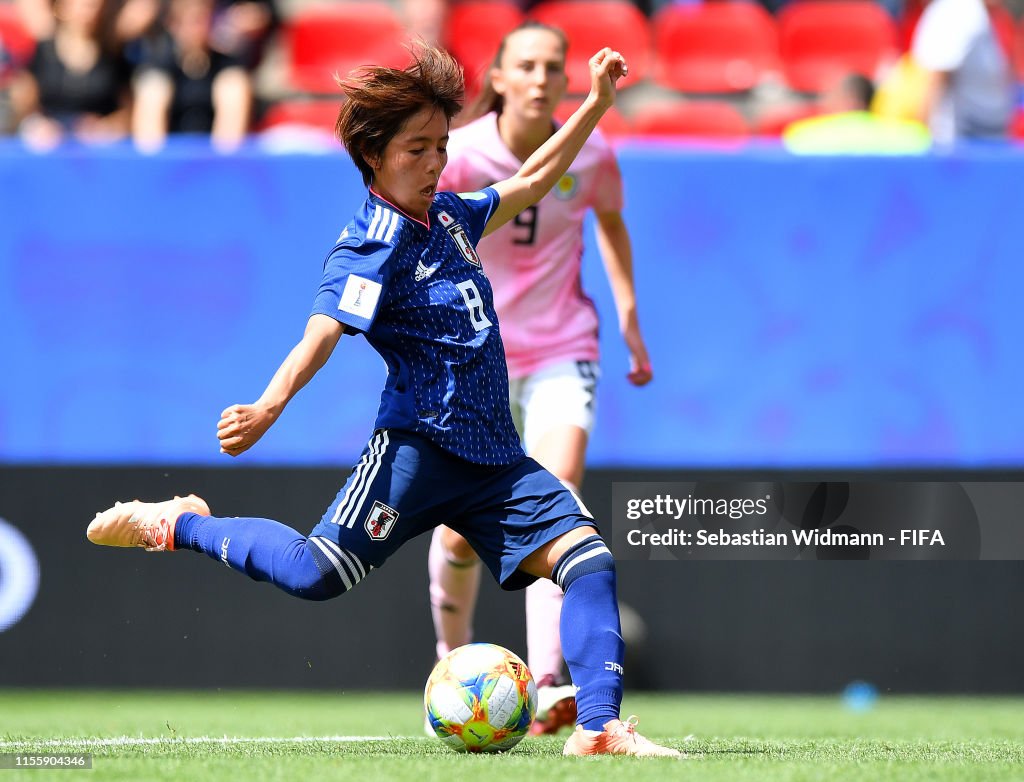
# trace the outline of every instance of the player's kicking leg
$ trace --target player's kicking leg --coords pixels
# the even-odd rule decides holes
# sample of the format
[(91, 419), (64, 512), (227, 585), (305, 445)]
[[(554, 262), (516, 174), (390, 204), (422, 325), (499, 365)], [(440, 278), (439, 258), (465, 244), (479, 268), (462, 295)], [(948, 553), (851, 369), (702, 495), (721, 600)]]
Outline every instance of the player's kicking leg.
[(268, 581), (293, 596), (309, 600), (326, 600), (340, 595), (357, 584), (371, 568), (357, 556), (324, 537), (306, 537), (284, 524), (264, 518), (220, 518), (212, 516), (206, 502), (195, 495), (161, 502), (120, 502), (98, 514), (88, 526), (87, 536), (94, 544), (119, 547), (139, 547), (151, 552), (166, 552), (187, 549), (203, 553), (258, 581)]

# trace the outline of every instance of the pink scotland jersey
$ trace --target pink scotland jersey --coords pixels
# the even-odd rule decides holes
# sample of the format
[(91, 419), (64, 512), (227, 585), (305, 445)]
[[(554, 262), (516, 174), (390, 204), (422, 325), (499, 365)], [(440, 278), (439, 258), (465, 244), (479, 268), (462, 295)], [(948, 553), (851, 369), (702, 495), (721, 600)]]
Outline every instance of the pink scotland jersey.
[[(480, 242), (477, 248), (491, 283), (511, 379), (529, 375), (548, 365), (567, 360), (598, 360), (598, 321), (594, 305), (581, 288), (580, 271), (583, 248), (583, 221), (588, 208), (600, 213), (622, 210), (623, 199), (621, 177), (612, 150), (599, 132), (595, 130), (562, 180), (541, 201)], [(498, 134), (497, 114), (491, 113), (451, 133), (448, 163), (438, 189), (459, 192), (475, 191), (513, 176), (523, 164), (508, 148)]]

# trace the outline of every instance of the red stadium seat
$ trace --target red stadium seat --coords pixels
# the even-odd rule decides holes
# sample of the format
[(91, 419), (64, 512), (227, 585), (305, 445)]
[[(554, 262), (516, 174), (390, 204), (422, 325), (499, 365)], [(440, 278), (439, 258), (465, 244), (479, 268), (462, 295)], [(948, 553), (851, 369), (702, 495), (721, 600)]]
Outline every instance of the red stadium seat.
[[(598, 128), (604, 136), (613, 139), (629, 135), (632, 131), (631, 125), (614, 106), (607, 111), (598, 124)], [(556, 119), (563, 122), (580, 107), (581, 101), (577, 99), (567, 99), (562, 101), (556, 109), (555, 114)]]
[(1011, 124), (1010, 133), (1011, 138), (1018, 142), (1024, 142), (1024, 110), (1018, 110)]
[(406, 39), (406, 33), (395, 11), (385, 2), (344, 2), (327, 6), (312, 6), (298, 12), (286, 29), (286, 38), (289, 49), (289, 80), (292, 87), (302, 91), (321, 94), (338, 93), (334, 77), (347, 75), (351, 70), (364, 65), (406, 66), (411, 58), (402, 44)]
[(482, 83), (484, 74), (491, 64), (503, 37), (522, 22), (524, 17), (518, 6), (505, 0), (471, 0), (453, 4), (450, 10), (445, 34), (447, 50), (462, 64), (466, 76), (467, 92), (476, 93)]
[(872, 0), (806, 0), (787, 5), (779, 14), (780, 44), (783, 67), (787, 82), (793, 89), (804, 92), (820, 92), (830, 86), (842, 74), (857, 72), (874, 79), (880, 66), (896, 55), (897, 37), (896, 25), (884, 9)]
[(738, 109), (725, 101), (694, 101), (685, 103), (663, 104), (651, 104), (637, 111), (631, 119), (635, 135), (664, 136), (682, 136), (711, 139), (744, 139), (750, 135), (750, 126)]
[(775, 20), (763, 7), (752, 2), (723, 2), (696, 5), (666, 6), (654, 17), (654, 36), (657, 59), (655, 78), (664, 86), (685, 92), (700, 93), (728, 93), (746, 91), (756, 86), (766, 72), (779, 69), (778, 34)]
[(586, 94), (590, 87), (588, 61), (603, 46), (609, 46), (623, 54), (629, 65), (629, 76), (620, 84), (624, 89), (639, 83), (648, 74), (651, 51), (650, 33), (646, 17), (635, 5), (625, 0), (549, 0), (534, 7), (529, 17), (564, 30), (570, 42), (567, 65), (570, 94)]
[(31, 58), (35, 48), (35, 41), (22, 22), (16, 4), (12, 3), (0, 2), (0, 41), (3, 47), (8, 53), (15, 68), (20, 67), (28, 63)]

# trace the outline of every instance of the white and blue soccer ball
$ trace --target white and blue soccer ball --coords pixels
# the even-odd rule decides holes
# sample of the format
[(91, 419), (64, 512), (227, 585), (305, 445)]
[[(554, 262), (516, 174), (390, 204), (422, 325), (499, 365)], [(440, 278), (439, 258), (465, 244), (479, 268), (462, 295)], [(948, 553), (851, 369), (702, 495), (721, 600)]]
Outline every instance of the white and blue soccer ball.
[(529, 669), (519, 657), (503, 647), (487, 643), (474, 643), (454, 649), (438, 662), (427, 681), (424, 694), (424, 703), (429, 724), (436, 735), (449, 747), (459, 752), (498, 752), (510, 750), (527, 734), (536, 714), (537, 704), (537, 688)]

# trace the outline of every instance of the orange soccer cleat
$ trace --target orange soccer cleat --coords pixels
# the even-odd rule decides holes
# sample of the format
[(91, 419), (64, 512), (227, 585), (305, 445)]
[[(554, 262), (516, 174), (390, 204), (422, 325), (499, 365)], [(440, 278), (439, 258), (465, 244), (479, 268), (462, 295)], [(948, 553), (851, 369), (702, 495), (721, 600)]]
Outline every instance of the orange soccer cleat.
[(202, 515), (210, 516), (210, 510), (205, 501), (194, 494), (161, 502), (150, 503), (137, 500), (124, 503), (118, 502), (111, 508), (97, 514), (86, 530), (89, 541), (99, 545), (122, 547), (142, 547), (149, 551), (174, 551), (174, 530), (177, 520), (183, 513), (192, 512)]
[(665, 757), (686, 757), (676, 750), (656, 744), (635, 732), (638, 719), (632, 715), (626, 721), (612, 720), (606, 723), (602, 731), (586, 730), (579, 725), (564, 746), (563, 755), (570, 756), (600, 755), (605, 754), (650, 757), (658, 756)]

